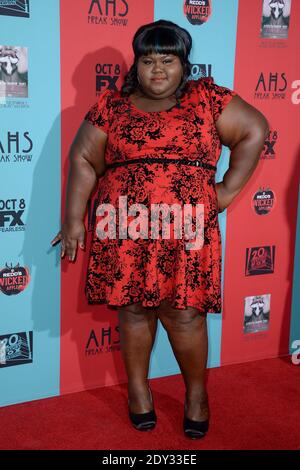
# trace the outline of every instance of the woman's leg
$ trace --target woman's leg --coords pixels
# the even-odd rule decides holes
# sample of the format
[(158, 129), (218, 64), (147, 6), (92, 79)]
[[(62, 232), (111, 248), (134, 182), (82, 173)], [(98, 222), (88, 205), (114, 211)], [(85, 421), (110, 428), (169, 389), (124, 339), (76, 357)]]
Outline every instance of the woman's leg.
[(128, 396), (130, 404), (130, 411), (134, 413), (144, 413), (150, 411), (153, 407), (148, 387), (148, 377), (150, 357), (156, 335), (157, 325), (157, 315), (155, 309), (145, 308), (139, 303), (118, 308), (121, 348), (123, 358), (128, 378)]
[(205, 375), (208, 351), (208, 345), (206, 315), (201, 313), (198, 309), (191, 307), (185, 310), (172, 308), (169, 301), (163, 300), (157, 310), (158, 317), (166, 331), (176, 359), (182, 373), (186, 388), (187, 418), (198, 421), (203, 421), (209, 418), (208, 399), (205, 384)]

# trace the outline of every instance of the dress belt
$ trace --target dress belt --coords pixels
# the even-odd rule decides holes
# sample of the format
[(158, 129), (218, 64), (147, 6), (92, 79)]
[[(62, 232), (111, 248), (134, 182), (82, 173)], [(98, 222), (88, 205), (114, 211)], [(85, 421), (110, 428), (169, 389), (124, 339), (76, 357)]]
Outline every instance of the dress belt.
[(167, 163), (182, 164), (190, 166), (202, 167), (211, 170), (216, 170), (217, 168), (216, 166), (206, 163), (205, 163), (200, 160), (191, 160), (183, 158), (182, 159), (170, 158), (158, 158), (147, 157), (143, 158), (131, 159), (112, 163), (106, 165), (106, 168), (110, 168), (117, 167), (124, 165), (136, 163)]

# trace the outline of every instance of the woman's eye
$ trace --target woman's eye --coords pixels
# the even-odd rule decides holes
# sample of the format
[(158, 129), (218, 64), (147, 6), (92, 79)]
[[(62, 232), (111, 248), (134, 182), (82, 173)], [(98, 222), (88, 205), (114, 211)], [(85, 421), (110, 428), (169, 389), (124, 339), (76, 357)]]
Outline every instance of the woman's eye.
[[(162, 62), (166, 63), (172, 63), (172, 59), (167, 59)], [(143, 61), (143, 64), (148, 65), (152, 63), (151, 61)]]

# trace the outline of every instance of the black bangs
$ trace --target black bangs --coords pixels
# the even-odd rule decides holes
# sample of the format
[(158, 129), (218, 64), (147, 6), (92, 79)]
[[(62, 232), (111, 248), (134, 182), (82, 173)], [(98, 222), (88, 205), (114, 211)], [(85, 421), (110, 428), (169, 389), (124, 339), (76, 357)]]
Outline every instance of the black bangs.
[(186, 48), (184, 43), (180, 37), (175, 32), (170, 29), (162, 27), (156, 27), (155, 29), (151, 29), (142, 34), (137, 38), (134, 44), (134, 49), (135, 57), (138, 58), (143, 55), (147, 55), (152, 53), (165, 54), (173, 54), (179, 56), (183, 62), (186, 55)]
[(132, 42), (132, 46), (134, 53), (134, 61), (124, 78), (124, 82), (121, 88), (121, 96), (129, 96), (137, 90), (140, 86), (137, 73), (138, 65), (138, 60), (142, 55), (157, 54), (173, 54), (178, 56), (182, 65), (182, 76), (181, 81), (175, 93), (176, 99), (179, 100), (185, 93), (191, 72), (192, 66), (189, 60), (189, 56), (192, 46), (192, 38), (189, 32), (175, 23), (168, 20), (161, 19), (159, 20), (139, 27), (134, 36)]

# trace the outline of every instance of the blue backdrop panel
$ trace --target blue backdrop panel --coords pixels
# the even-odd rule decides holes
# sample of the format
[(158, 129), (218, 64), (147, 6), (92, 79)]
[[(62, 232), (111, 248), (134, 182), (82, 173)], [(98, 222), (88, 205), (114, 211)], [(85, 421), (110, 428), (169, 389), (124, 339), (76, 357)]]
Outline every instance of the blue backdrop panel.
[[(154, 20), (165, 19), (175, 22), (189, 31), (193, 39), (193, 46), (190, 58), (191, 63), (196, 65), (193, 70), (196, 75), (199, 70), (206, 71), (207, 75), (211, 74), (217, 84), (233, 88), (238, 6), (238, 0), (225, 1), (221, 0), (212, 0), (212, 13), (207, 22), (201, 25), (192, 25), (186, 17), (183, 10), (184, 0), (172, 0), (172, 7), (169, 0), (155, 0)], [(157, 340), (151, 363), (150, 372), (150, 377), (157, 377), (167, 374), (180, 374), (179, 368), (169, 344), (165, 330), (159, 324)], [(215, 367), (220, 365), (220, 352), (221, 338), (222, 316), (211, 314), (208, 318), (209, 350), (208, 367)], [(219, 161), (216, 181), (220, 181), (228, 167), (228, 152), (225, 148)], [(219, 220), (222, 237), (222, 245), (223, 255), (222, 272), (224, 267), (226, 216), (226, 211), (220, 215)]]
[(300, 349), (300, 344), (293, 343), (296, 341), (300, 342), (300, 328), (299, 323), (300, 301), (300, 188), (299, 186), (298, 207), (297, 227), (296, 236), (295, 258), (294, 261), (294, 275), (293, 284), (292, 303), (291, 318), (290, 337), (290, 350), (291, 354), (295, 352)]
[[(8, 155), (9, 159), (1, 158), (0, 212), (2, 216), (1, 234), (0, 271), (4, 268), (6, 263), (28, 268), (31, 278), (26, 288), (16, 295), (8, 295), (0, 290), (0, 338), (6, 345), (5, 361), (0, 357), (0, 378), (1, 382), (0, 405), (7, 405), (59, 394), (60, 328), (60, 263), (50, 245), (50, 241), (60, 226), (60, 59), (59, 8), (59, 0), (44, 1), (30, 0), (30, 18), (0, 15), (1, 35), (1, 45), (27, 47), (28, 57), (28, 97), (0, 96), (1, 116), (0, 140), (2, 145), (0, 156)], [(17, 224), (13, 223), (19, 210), (23, 210)], [(21, 154), (20, 161), (15, 161), (15, 154)], [(16, 141), (9, 144), (9, 138)]]

